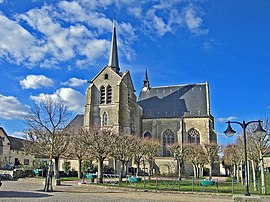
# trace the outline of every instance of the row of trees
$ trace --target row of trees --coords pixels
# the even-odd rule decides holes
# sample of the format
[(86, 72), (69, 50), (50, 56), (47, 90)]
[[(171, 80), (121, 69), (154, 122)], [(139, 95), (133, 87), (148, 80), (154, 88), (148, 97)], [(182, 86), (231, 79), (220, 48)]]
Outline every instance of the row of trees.
[(178, 176), (180, 180), (183, 172), (184, 168), (183, 164), (185, 160), (192, 164), (193, 168), (194, 178), (198, 178), (203, 176), (203, 172), (205, 165), (209, 165), (209, 178), (211, 181), (212, 177), (212, 172), (214, 163), (219, 161), (218, 153), (221, 152), (221, 148), (222, 147), (217, 144), (213, 143), (208, 143), (210, 144), (202, 144), (204, 145), (196, 144), (189, 144), (185, 145), (179, 144), (175, 144), (168, 146), (169, 151), (170, 150), (174, 157), (177, 163)]
[[(252, 132), (255, 128), (255, 125), (251, 125), (246, 131), (247, 139), (247, 148), (248, 168), (247, 172), (249, 173), (249, 177), (253, 177), (253, 183), (254, 191), (257, 191), (258, 189), (256, 181), (257, 181), (257, 176), (261, 175), (261, 183), (262, 193), (266, 195), (265, 169), (264, 163), (263, 159), (268, 152), (269, 145), (270, 141), (269, 130), (269, 123), (267, 119), (265, 123), (265, 128), (267, 132), (265, 133), (256, 134)], [(226, 166), (230, 168), (230, 172), (233, 178), (234, 178), (238, 181), (244, 181), (243, 173), (244, 153), (243, 135), (241, 133), (237, 138), (236, 144), (231, 144), (227, 145), (224, 149), (224, 162)], [(250, 174), (252, 171), (252, 175)]]
[(48, 168), (48, 174), (45, 182), (44, 191), (53, 191), (52, 185), (53, 165), (53, 158), (55, 161), (55, 175), (58, 180), (59, 178), (59, 167), (58, 163), (60, 157), (69, 158), (77, 158), (79, 162), (79, 177), (82, 177), (82, 160), (88, 160), (92, 161), (95, 160), (98, 164), (98, 181), (102, 184), (103, 178), (103, 164), (105, 159), (109, 158), (113, 158), (121, 162), (121, 178), (125, 175), (124, 171), (127, 171), (127, 164), (132, 158), (136, 162), (138, 175), (140, 163), (143, 158), (152, 166), (154, 157), (159, 147), (159, 143), (156, 139), (142, 138), (125, 134), (124, 133), (116, 134), (109, 128), (92, 127), (87, 129), (83, 128), (69, 128), (68, 130), (64, 129), (69, 118), (69, 114), (65, 105), (60, 101), (56, 102), (50, 99), (47, 99), (34, 106), (31, 110), (29, 114), (25, 117), (25, 121), (28, 127), (26, 131), (27, 139), (30, 141), (27, 141), (25, 147), (26, 151), (37, 156), (49, 157)]
[[(154, 159), (160, 146), (159, 140), (152, 138), (144, 138), (131, 135), (121, 132), (117, 134), (110, 128), (90, 127), (92, 128), (79, 128), (69, 127), (63, 130), (68, 120), (69, 114), (64, 104), (59, 101), (55, 102), (50, 99), (48, 99), (35, 106), (25, 118), (26, 124), (28, 125), (27, 136), (29, 141), (25, 148), (28, 152), (38, 156), (42, 156), (49, 157), (48, 173), (44, 188), (45, 191), (52, 191), (52, 177), (53, 169), (52, 164), (54, 158), (55, 162), (56, 179), (59, 179), (59, 167), (58, 163), (60, 157), (71, 159), (77, 158), (79, 164), (78, 177), (82, 178), (82, 161), (87, 160), (92, 161), (96, 161), (98, 165), (98, 182), (103, 183), (103, 168), (104, 160), (111, 158), (120, 162), (121, 164), (120, 181), (127, 173), (128, 163), (133, 159), (136, 165), (136, 175), (139, 176), (140, 164), (142, 160), (149, 162), (149, 176), (153, 175)], [(206, 164), (210, 165), (210, 180), (212, 176), (212, 168), (214, 163), (218, 158), (219, 146), (215, 144), (193, 145), (183, 145), (176, 144), (168, 146), (168, 148), (174, 156), (176, 160), (180, 179), (183, 171), (183, 163), (185, 159), (193, 165), (194, 171), (195, 178), (202, 176), (204, 167)]]

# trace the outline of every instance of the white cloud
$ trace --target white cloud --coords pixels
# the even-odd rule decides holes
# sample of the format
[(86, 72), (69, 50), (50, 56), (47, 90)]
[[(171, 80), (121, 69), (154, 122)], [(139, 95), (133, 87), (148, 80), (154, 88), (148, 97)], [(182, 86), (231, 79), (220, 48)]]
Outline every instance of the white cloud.
[(202, 19), (198, 14), (195, 8), (191, 5), (187, 7), (186, 7), (184, 11), (184, 19), (187, 26), (187, 27), (191, 33), (200, 34), (207, 34), (208, 32), (208, 30), (206, 29), (202, 29), (202, 24), (203, 20)]
[(72, 111), (78, 113), (83, 113), (84, 111), (85, 101), (85, 97), (79, 92), (71, 88), (60, 88), (53, 94), (46, 94), (42, 93), (37, 96), (30, 96), (31, 99), (38, 103), (42, 101), (47, 99), (51, 99), (56, 102), (60, 100), (64, 101), (63, 102), (67, 107), (69, 111)]
[(0, 0), (0, 4), (5, 3), (7, 1), (5, 0)]
[(32, 54), (35, 54), (35, 50), (33, 48), (38, 42), (30, 33), (16, 22), (9, 19), (0, 13), (0, 28), (1, 26), (0, 33), (0, 57), (1, 57), (9, 61), (14, 63), (19, 64), (25, 61), (27, 57), (30, 61), (33, 57)]
[(0, 95), (0, 118), (9, 120), (14, 119), (22, 119), (28, 114), (29, 106), (23, 104), (16, 98), (12, 96), (5, 96), (1, 94)]
[(223, 118), (217, 118), (217, 121), (221, 123), (222, 123), (233, 120), (238, 119), (238, 117), (234, 116), (229, 116), (231, 117)]
[(26, 138), (26, 134), (23, 132), (16, 132), (18, 131), (14, 132), (11, 134), (9, 134), (9, 136), (18, 137), (16, 138), (21, 138), (25, 139)]
[(35, 89), (43, 87), (47, 87), (52, 86), (54, 85), (54, 81), (51, 79), (43, 75), (27, 75), (26, 78), (20, 81), (20, 85), (25, 89), (31, 89), (29, 88)]
[(88, 80), (84, 79), (73, 78), (75, 77), (71, 78), (66, 82), (61, 83), (61, 84), (66, 85), (71, 87), (75, 87), (84, 85), (84, 84), (88, 82), (86, 81)]
[(110, 36), (112, 28), (112, 19), (107, 15), (105, 11), (109, 7), (116, 6), (120, 13), (122, 8), (130, 15), (134, 16), (138, 23), (139, 27), (135, 29), (132, 20), (128, 23), (119, 21), (117, 32), (118, 32), (119, 52), (125, 54), (118, 54), (128, 60), (133, 60), (135, 53), (132, 45), (137, 38), (137, 32), (141, 32), (145, 33), (152, 38), (156, 36), (162, 37), (168, 33), (173, 33), (178, 30), (182, 29), (186, 29), (193, 34), (207, 34), (208, 30), (202, 28), (203, 24), (202, 13), (195, 3), (190, 4), (188, 1), (176, 0), (145, 1), (129, 0), (90, 0), (67, 1), (63, 0), (56, 4), (45, 4), (38, 8), (34, 8), (22, 13), (19, 13), (9, 18), (0, 13), (0, 58), (16, 64), (32, 67), (37, 66), (47, 68), (58, 68), (62, 63), (71, 62), (70, 66), (76, 66), (83, 67), (87, 64), (95, 65), (98, 60), (106, 58), (108, 56), (110, 44)]

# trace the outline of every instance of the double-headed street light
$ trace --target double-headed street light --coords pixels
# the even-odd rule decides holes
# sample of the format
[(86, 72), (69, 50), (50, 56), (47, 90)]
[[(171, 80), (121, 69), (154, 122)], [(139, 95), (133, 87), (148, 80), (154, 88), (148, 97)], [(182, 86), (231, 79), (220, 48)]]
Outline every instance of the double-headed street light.
[(231, 128), (231, 123), (235, 123), (241, 126), (243, 130), (244, 142), (244, 152), (245, 170), (245, 175), (246, 187), (246, 191), (245, 195), (248, 196), (250, 196), (249, 189), (248, 172), (247, 173), (248, 168), (247, 163), (247, 154), (246, 137), (246, 129), (249, 124), (254, 123), (258, 123), (256, 130), (253, 132), (256, 134), (263, 133), (267, 132), (262, 128), (261, 123), (263, 122), (260, 120), (256, 121), (250, 121), (246, 123), (244, 120), (241, 124), (241, 122), (234, 121), (230, 121), (226, 122), (228, 125), (227, 129), (224, 132), (226, 136), (231, 137), (237, 132)]

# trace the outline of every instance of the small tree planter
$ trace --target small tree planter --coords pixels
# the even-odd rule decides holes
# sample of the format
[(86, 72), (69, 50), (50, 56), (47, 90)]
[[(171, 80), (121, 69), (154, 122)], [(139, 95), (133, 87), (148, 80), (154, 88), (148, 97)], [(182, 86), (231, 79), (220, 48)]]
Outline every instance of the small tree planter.
[(136, 183), (141, 181), (142, 179), (143, 178), (133, 176), (129, 176), (128, 178), (128, 182), (132, 183)]

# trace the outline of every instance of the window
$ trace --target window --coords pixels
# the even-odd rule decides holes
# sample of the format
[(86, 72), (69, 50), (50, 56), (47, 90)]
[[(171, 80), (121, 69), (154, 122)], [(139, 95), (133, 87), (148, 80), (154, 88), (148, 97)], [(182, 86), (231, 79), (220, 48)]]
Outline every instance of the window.
[(24, 165), (29, 165), (29, 159), (24, 159)]
[(112, 87), (111, 86), (107, 86), (107, 104), (111, 103), (112, 99)]
[(102, 86), (100, 88), (100, 104), (104, 104), (105, 102), (105, 88), (106, 87)]
[(195, 144), (200, 144), (200, 135), (198, 131), (196, 129), (192, 128), (188, 131), (188, 143)]
[(150, 132), (148, 131), (144, 133), (144, 137), (146, 137), (151, 138), (152, 136)]
[(170, 129), (166, 129), (163, 133), (163, 156), (171, 156), (171, 152), (168, 150), (167, 146), (174, 143), (174, 134)]
[(105, 78), (107, 81), (108, 77), (108, 74), (105, 74), (104, 76), (104, 80)]
[(104, 111), (103, 116), (102, 120), (103, 118), (102, 125), (103, 126), (107, 126), (108, 124), (108, 116), (107, 112), (105, 112)]

